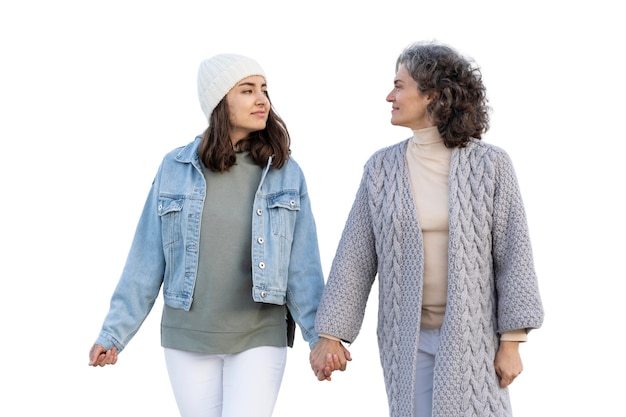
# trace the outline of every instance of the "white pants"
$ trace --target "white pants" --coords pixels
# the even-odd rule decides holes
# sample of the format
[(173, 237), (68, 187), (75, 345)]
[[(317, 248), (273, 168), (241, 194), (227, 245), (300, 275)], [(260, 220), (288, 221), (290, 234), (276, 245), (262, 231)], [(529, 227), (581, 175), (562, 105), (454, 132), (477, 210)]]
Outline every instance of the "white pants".
[(273, 411), (286, 365), (287, 347), (259, 347), (235, 354), (203, 354), (165, 348), (165, 358), (170, 380), (178, 407), (182, 417), (270, 417)]
[(439, 347), (440, 333), (440, 329), (420, 329), (417, 363), (415, 390), (415, 417), (432, 417), (432, 401), (434, 372), (435, 356)]

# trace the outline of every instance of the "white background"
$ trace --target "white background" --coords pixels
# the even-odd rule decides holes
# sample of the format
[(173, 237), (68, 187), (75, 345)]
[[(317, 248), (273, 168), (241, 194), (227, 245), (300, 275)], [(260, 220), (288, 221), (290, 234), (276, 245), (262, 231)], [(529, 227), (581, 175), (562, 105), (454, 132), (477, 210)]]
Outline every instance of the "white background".
[[(3, 1), (0, 7), (0, 85), (1, 277), (0, 330), (2, 345), (0, 412), (1, 416), (69, 415), (86, 416), (177, 416), (159, 342), (160, 301), (115, 366), (95, 369), (87, 366), (89, 349), (98, 332), (123, 265), (140, 211), (163, 154), (189, 142), (206, 127), (195, 90), (198, 62), (222, 51), (254, 56), (266, 70), (273, 103), (291, 130), (293, 155), (306, 173), (317, 221), (324, 271), (328, 270), (366, 159), (375, 150), (410, 136), (410, 130), (389, 125), (390, 107), (384, 98), (392, 86), (395, 59), (404, 46), (416, 40), (433, 39), (448, 43), (476, 60), (482, 68), (493, 111), (491, 128), (484, 140), (506, 148), (514, 162), (525, 201), (547, 321), (521, 348), (526, 370), (510, 389), (516, 416), (623, 415), (623, 311), (624, 192), (624, 32), (616, 1), (595, 1), (313, 1), (26, 1)], [(377, 294), (373, 292), (363, 330), (351, 348), (354, 360), (330, 382), (318, 382), (309, 369), (308, 348), (299, 334), (290, 356), (274, 417), (332, 415), (386, 416), (387, 408), (375, 337)]]

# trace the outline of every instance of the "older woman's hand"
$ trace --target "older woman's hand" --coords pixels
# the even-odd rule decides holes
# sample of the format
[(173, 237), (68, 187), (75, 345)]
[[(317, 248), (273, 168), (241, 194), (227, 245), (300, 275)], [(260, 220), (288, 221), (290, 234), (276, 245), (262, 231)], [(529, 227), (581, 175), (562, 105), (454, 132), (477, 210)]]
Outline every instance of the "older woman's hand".
[(319, 381), (327, 380), (331, 381), (331, 373), (336, 370), (345, 371), (347, 365), (347, 361), (352, 361), (351, 356), (349, 351), (342, 345), (340, 341), (331, 339), (322, 336), (313, 349), (310, 354), (310, 363), (313, 371)]
[(505, 388), (513, 382), (515, 378), (521, 374), (523, 367), (521, 357), (519, 353), (519, 342), (513, 341), (501, 341), (494, 363), (496, 373), (499, 379), (500, 387)]

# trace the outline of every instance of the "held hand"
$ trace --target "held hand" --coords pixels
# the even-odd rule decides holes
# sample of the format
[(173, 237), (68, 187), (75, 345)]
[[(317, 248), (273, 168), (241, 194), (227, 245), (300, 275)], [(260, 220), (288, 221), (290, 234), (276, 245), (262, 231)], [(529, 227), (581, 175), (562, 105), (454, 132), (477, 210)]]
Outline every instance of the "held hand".
[(519, 353), (519, 342), (507, 341), (503, 341), (500, 345), (494, 363), (496, 373), (499, 378), (500, 387), (505, 388), (510, 385), (517, 376), (522, 372), (523, 368), (521, 357)]
[(336, 370), (345, 371), (347, 367), (347, 361), (352, 361), (351, 355), (347, 348), (339, 341), (339, 345), (341, 349), (341, 353), (326, 353), (326, 364), (323, 371), (324, 376), (326, 376), (329, 381), (331, 380), (330, 375), (331, 377), (332, 372)]
[(102, 345), (94, 344), (90, 350), (89, 355), (89, 366), (98, 366), (103, 367), (109, 364), (113, 365), (117, 362), (118, 356), (117, 348), (116, 347), (106, 350)]
[(310, 363), (313, 371), (320, 382), (324, 380), (331, 381), (331, 373), (336, 370), (345, 371), (347, 366), (347, 362), (352, 360), (350, 352), (338, 341), (322, 337), (321, 338), (310, 353)]

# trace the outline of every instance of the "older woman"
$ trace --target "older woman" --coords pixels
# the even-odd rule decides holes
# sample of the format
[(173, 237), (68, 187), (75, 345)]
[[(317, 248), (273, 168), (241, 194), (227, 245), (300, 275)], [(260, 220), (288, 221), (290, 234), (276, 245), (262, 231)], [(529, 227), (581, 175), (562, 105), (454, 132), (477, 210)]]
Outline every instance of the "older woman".
[(523, 371), (518, 345), (526, 340), (528, 331), (541, 326), (544, 314), (536, 277), (524, 208), (512, 163), (505, 151), (480, 140), (489, 127), (489, 109), (480, 69), (449, 46), (432, 42), (409, 45), (397, 59), (394, 87), (386, 99), (392, 105), (391, 124), (412, 129), (412, 136), (406, 140), (378, 151), (366, 163), (361, 183), (340, 241), (316, 318), (316, 329), (322, 338), (311, 354), (311, 365), (319, 380), (328, 379), (333, 370), (344, 370), (351, 357), (341, 342), (353, 342), (359, 333), (369, 293), (377, 275), (379, 288), (378, 341), (391, 417), (511, 416), (511, 407), (507, 387)]

